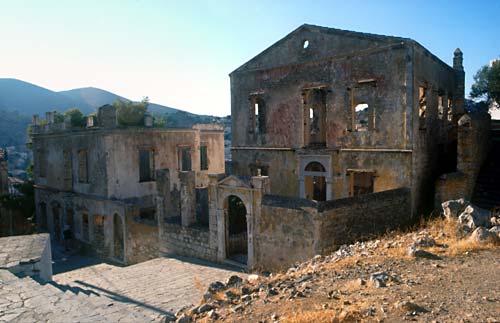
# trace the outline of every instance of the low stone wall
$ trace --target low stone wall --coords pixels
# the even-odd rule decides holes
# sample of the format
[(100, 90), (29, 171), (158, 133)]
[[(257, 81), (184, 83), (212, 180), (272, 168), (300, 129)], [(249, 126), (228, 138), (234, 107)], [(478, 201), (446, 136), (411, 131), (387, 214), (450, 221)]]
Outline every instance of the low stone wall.
[(217, 250), (210, 248), (210, 234), (208, 228), (188, 227), (184, 227), (179, 224), (173, 223), (162, 223), (159, 245), (159, 252), (163, 255), (176, 255), (199, 258), (211, 261), (217, 261)]
[(357, 240), (365, 240), (384, 233), (390, 230), (402, 227), (408, 224), (411, 218), (411, 194), (410, 189), (404, 188), (397, 189), (326, 202), (320, 204), (320, 224), (319, 249), (320, 253), (327, 253), (332, 251), (344, 244), (349, 244)]
[(407, 187), (393, 190), (324, 202), (319, 202), (302, 199), (268, 195), (264, 196), (260, 215), (256, 220), (254, 243), (255, 247), (255, 266), (270, 269), (282, 269), (296, 262), (305, 260), (315, 255), (328, 253), (342, 245), (384, 233), (388, 230), (407, 225), (411, 217), (411, 192)]

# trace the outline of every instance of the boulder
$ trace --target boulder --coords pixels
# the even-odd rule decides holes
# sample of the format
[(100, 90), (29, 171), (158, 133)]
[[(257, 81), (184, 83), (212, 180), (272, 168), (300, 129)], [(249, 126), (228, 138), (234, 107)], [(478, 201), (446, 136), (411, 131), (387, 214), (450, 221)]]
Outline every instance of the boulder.
[(215, 308), (210, 304), (204, 304), (199, 307), (197, 312), (200, 313), (204, 313), (212, 310)]
[(192, 320), (191, 316), (190, 316), (185, 313), (180, 316), (179, 316), (175, 322), (178, 323), (191, 323), (192, 321)]
[(485, 227), (490, 225), (490, 211), (472, 205), (468, 205), (458, 218), (459, 222), (470, 229), (473, 230), (481, 226), (485, 226)]
[(489, 231), (494, 233), (497, 234), (500, 238), (500, 225), (496, 225), (489, 229)]
[(226, 288), (225, 284), (219, 281), (217, 281), (211, 283), (208, 288), (208, 292), (212, 294), (216, 294), (218, 292), (226, 289)]
[(435, 260), (441, 260), (442, 258), (430, 252), (420, 249), (418, 249), (412, 246), (408, 249), (407, 254), (412, 257), (419, 258), (423, 258)]
[(441, 204), (444, 216), (448, 219), (452, 219), (453, 220), (457, 218), (465, 209), (469, 204), (469, 202), (462, 198), (461, 199), (455, 200), (451, 200), (444, 202)]
[(227, 280), (226, 284), (228, 287), (233, 286), (239, 286), (243, 283), (243, 279), (240, 277), (236, 275), (231, 275)]
[(483, 227), (479, 227), (475, 229), (470, 238), (472, 241), (480, 243), (486, 243), (491, 242), (496, 243), (500, 242), (500, 238), (499, 237), (495, 232), (489, 231), (485, 228)]

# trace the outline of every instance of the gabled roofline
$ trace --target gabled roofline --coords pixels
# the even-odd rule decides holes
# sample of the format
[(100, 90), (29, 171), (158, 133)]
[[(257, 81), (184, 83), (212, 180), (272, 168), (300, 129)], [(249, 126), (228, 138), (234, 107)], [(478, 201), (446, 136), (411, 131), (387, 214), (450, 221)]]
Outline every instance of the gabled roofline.
[(289, 33), (279, 40), (268, 47), (258, 54), (236, 69), (229, 74), (229, 76), (243, 69), (247, 65), (258, 57), (263, 55), (270, 51), (273, 48), (278, 46), (282, 43), (292, 35), (303, 29), (311, 29), (326, 33), (341, 35), (345, 35), (353, 37), (363, 38), (368, 39), (392, 40), (398, 42), (402, 42), (411, 40), (412, 39), (393, 36), (389, 36), (383, 35), (366, 33), (333, 28), (321, 26), (310, 24), (302, 24), (294, 30)]
[(303, 29), (309, 28), (310, 29), (314, 29), (318, 31), (326, 33), (367, 39), (380, 40), (388, 40), (396, 42), (402, 42), (414, 45), (416, 47), (420, 48), (425, 54), (430, 56), (434, 60), (452, 70), (454, 70), (453, 68), (416, 41), (410, 38), (367, 33), (340, 29), (320, 26), (309, 24), (303, 24), (282, 38), (265, 49), (229, 74), (231, 76), (236, 73), (244, 70), (246, 66), (257, 58), (264, 55), (274, 48), (277, 47), (292, 35)]

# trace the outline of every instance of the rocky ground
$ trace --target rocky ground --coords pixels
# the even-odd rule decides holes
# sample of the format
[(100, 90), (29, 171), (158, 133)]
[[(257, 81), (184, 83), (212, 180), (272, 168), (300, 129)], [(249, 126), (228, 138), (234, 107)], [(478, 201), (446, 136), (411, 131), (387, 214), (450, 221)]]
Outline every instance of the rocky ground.
[(338, 251), (326, 257), (320, 256), (276, 274), (250, 275), (246, 281), (233, 277), (225, 283), (218, 282), (211, 285), (200, 306), (185, 309), (177, 313), (177, 322), (287, 322), (291, 323), (356, 322), (469, 322), (500, 322), (500, 242), (497, 219), (488, 217), (488, 224), (475, 207), (468, 211), (470, 216), (463, 215), (466, 205), (459, 206), (453, 205), (448, 209), (447, 218), (440, 218), (425, 222), (409, 232), (393, 232), (379, 239), (341, 247)]

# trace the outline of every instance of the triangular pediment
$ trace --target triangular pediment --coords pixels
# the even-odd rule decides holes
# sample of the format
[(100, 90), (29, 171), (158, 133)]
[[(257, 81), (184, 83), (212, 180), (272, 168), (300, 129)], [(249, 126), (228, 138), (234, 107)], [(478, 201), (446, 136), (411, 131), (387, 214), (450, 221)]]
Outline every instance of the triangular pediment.
[(248, 71), (259, 70), (302, 63), (336, 56), (349, 54), (358, 51), (390, 44), (399, 43), (412, 40), (405, 38), (372, 34), (304, 24), (299, 27), (283, 38), (266, 49), (246, 63), (241, 66), (230, 74)]
[(219, 181), (217, 184), (220, 185), (228, 186), (233, 187), (240, 187), (251, 188), (251, 186), (248, 182), (243, 179), (233, 175), (231, 175)]

